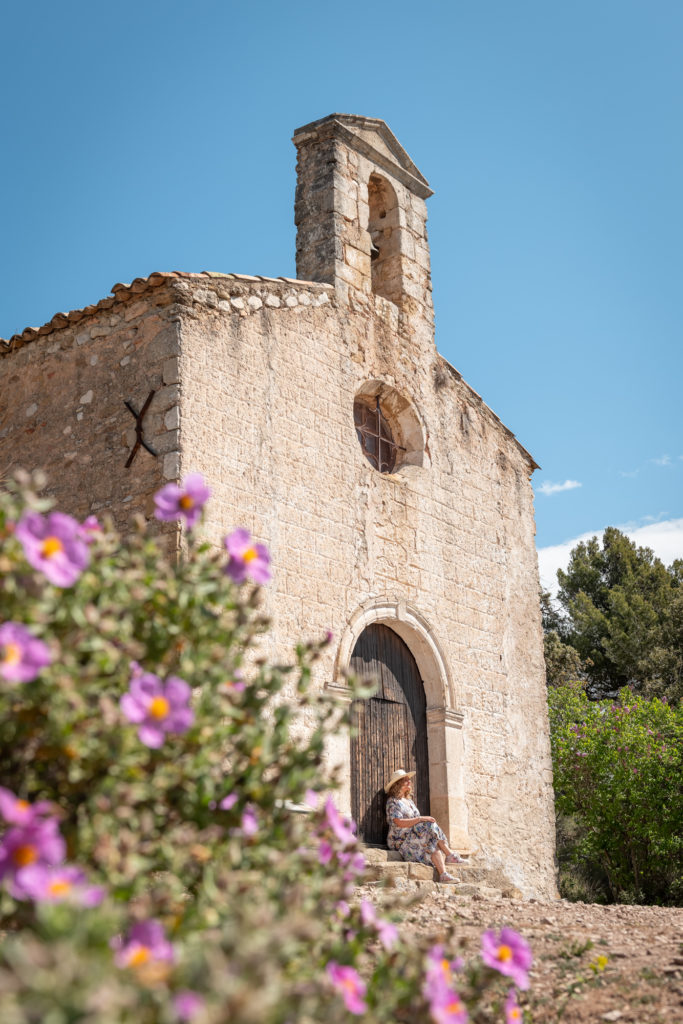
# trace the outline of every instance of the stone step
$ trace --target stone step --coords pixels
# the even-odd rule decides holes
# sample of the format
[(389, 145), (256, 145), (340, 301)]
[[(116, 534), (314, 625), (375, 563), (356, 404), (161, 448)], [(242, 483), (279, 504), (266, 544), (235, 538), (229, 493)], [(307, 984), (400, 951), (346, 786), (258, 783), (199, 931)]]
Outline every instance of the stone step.
[(521, 894), (509, 881), (500, 870), (490, 869), (465, 860), (462, 864), (448, 865), (448, 870), (460, 880), (460, 884), (446, 883), (442, 884), (438, 882), (438, 874), (431, 865), (403, 861), (399, 852), (375, 847), (365, 847), (363, 852), (367, 863), (365, 882), (391, 884), (410, 881), (420, 888), (432, 886), (437, 883), (441, 888), (453, 890), (461, 895), (489, 898), (504, 896), (511, 898), (521, 898)]

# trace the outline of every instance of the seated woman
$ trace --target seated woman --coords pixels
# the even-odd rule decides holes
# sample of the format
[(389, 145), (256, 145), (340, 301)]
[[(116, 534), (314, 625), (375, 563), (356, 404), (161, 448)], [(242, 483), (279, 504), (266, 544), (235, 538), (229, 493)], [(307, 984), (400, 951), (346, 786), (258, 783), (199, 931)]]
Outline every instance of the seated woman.
[(439, 874), (439, 881), (443, 883), (456, 883), (461, 881), (446, 869), (445, 864), (462, 863), (462, 859), (449, 848), (446, 836), (433, 817), (420, 815), (419, 809), (410, 798), (412, 791), (412, 779), (416, 772), (406, 772), (402, 769), (397, 769), (384, 787), (387, 798), (386, 813), (389, 826), (387, 842), (388, 848), (399, 851), (403, 860), (433, 865)]

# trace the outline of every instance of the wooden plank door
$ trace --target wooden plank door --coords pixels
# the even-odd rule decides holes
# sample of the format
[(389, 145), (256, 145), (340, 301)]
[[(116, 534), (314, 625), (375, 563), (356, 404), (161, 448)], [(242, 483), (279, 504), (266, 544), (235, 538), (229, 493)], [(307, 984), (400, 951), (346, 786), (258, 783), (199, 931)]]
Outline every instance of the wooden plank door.
[(416, 770), (417, 774), (414, 780), (415, 800), (422, 814), (429, 814), (429, 770), (426, 719), (426, 701), (424, 687), (414, 658), (405, 642), (388, 626), (374, 623), (361, 634), (353, 651), (350, 666), (351, 672), (360, 677), (373, 676), (379, 685), (376, 694), (368, 700), (358, 702), (353, 710), (358, 733), (351, 739), (351, 788), (352, 814), (357, 823), (360, 838), (367, 843), (384, 844), (387, 831), (383, 786), (396, 769)]

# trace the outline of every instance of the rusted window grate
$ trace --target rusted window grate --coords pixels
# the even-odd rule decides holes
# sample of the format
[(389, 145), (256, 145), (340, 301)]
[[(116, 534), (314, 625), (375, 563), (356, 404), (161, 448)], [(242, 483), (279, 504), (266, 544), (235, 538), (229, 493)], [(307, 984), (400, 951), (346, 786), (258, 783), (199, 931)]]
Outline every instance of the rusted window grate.
[(381, 473), (392, 473), (396, 464), (397, 452), (405, 450), (394, 441), (389, 423), (381, 410), (379, 396), (377, 396), (373, 405), (358, 400), (354, 401), (354, 421), (358, 439), (364, 454), (373, 467)]

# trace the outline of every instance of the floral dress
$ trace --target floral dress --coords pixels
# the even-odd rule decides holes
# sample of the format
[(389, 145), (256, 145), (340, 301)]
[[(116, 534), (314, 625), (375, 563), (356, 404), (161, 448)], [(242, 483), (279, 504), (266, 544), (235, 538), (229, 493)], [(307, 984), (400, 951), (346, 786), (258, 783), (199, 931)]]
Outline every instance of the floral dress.
[(387, 802), (386, 814), (389, 825), (387, 848), (399, 851), (403, 860), (431, 864), (431, 856), (437, 847), (438, 842), (447, 840), (445, 834), (436, 822), (420, 822), (410, 827), (400, 828), (393, 823), (393, 819), (409, 819), (419, 817), (421, 812), (410, 799), (389, 798)]

